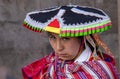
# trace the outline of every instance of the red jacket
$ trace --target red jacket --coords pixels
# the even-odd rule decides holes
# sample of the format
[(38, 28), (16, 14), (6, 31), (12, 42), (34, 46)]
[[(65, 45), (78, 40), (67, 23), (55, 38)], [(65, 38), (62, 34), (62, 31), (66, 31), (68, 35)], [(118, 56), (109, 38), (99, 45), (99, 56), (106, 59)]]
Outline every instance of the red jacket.
[[(54, 55), (55, 54), (51, 54), (49, 55), (34, 62), (33, 63), (26, 66), (22, 68), (22, 71), (24, 79), (40, 79), (40, 75), (42, 74), (43, 75), (47, 72), (48, 66), (47, 65), (51, 63), (50, 60)], [(105, 61), (114, 63), (114, 62), (113, 58), (109, 57), (108, 55), (104, 54), (105, 60)], [(114, 73), (112, 74), (116, 77), (113, 78), (118, 79), (116, 75), (116, 73)], [(92, 61), (92, 58), (90, 58), (90, 61)], [(109, 65), (107, 65), (111, 67), (109, 68), (113, 68)], [(111, 70), (114, 72), (114, 69)], [(47, 78), (43, 78), (41, 79), (45, 79)], [(118, 75), (118, 74), (117, 73), (117, 75)], [(55, 79), (56, 79), (56, 78), (55, 77)]]

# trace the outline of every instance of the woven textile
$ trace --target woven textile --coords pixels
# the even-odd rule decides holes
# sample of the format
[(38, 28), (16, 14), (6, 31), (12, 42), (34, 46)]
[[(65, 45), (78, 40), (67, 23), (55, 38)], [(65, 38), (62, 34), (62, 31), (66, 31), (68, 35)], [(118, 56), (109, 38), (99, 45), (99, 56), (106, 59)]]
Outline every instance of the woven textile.
[(94, 8), (85, 6), (71, 5), (66, 5), (68, 6), (63, 6), (51, 8), (44, 10), (31, 12), (27, 14), (23, 25), (29, 29), (34, 31), (37, 32), (45, 31), (52, 32), (56, 33), (63, 37), (69, 36), (70, 37), (84, 36), (87, 35), (94, 34), (96, 33), (105, 31), (111, 28), (112, 24), (111, 25), (111, 21), (108, 15), (103, 11), (99, 9)]
[(51, 54), (31, 64), (26, 66), (22, 69), (23, 73), (24, 79), (120, 79), (120, 75), (117, 71), (117, 70), (113, 64), (112, 63), (114, 60), (108, 56), (105, 58), (109, 58), (109, 61), (105, 61), (101, 59), (95, 61), (90, 58), (90, 60), (88, 61), (79, 62), (69, 61), (65, 61), (63, 64), (62, 60), (57, 61), (56, 57), (55, 57), (54, 53), (52, 54)]

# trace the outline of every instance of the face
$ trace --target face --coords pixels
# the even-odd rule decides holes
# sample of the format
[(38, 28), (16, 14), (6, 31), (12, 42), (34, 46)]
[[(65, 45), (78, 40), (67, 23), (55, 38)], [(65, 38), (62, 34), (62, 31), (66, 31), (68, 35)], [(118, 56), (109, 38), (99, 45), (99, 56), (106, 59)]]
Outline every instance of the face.
[(65, 60), (72, 60), (77, 58), (80, 54), (79, 47), (80, 49), (80, 39), (73, 37), (59, 37), (59, 35), (54, 33), (50, 33), (49, 36), (49, 41), (51, 45), (55, 52), (55, 53), (60, 59)]

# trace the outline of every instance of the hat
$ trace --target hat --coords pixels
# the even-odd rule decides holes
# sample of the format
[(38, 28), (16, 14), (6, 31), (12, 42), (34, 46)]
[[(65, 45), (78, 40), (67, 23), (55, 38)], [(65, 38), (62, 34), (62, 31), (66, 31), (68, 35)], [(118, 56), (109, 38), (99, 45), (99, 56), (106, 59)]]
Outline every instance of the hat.
[(85, 6), (71, 5), (65, 5), (67, 6), (63, 6), (51, 8), (43, 10), (31, 12), (27, 14), (23, 25), (29, 29), (35, 31), (35, 32), (39, 32), (46, 31), (56, 33), (60, 35), (62, 37), (75, 37), (88, 35), (96, 33), (101, 32), (108, 30), (112, 26), (111, 21), (109, 17), (106, 13), (99, 9), (89, 7)]

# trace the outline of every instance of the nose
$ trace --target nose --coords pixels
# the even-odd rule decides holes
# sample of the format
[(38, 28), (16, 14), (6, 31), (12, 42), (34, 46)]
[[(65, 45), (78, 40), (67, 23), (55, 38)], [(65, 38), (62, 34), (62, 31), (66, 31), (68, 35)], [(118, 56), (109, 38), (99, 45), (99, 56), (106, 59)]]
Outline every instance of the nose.
[(60, 42), (62, 41), (58, 41), (57, 43), (57, 47), (56, 47), (58, 52), (62, 51), (64, 47), (62, 43)]

